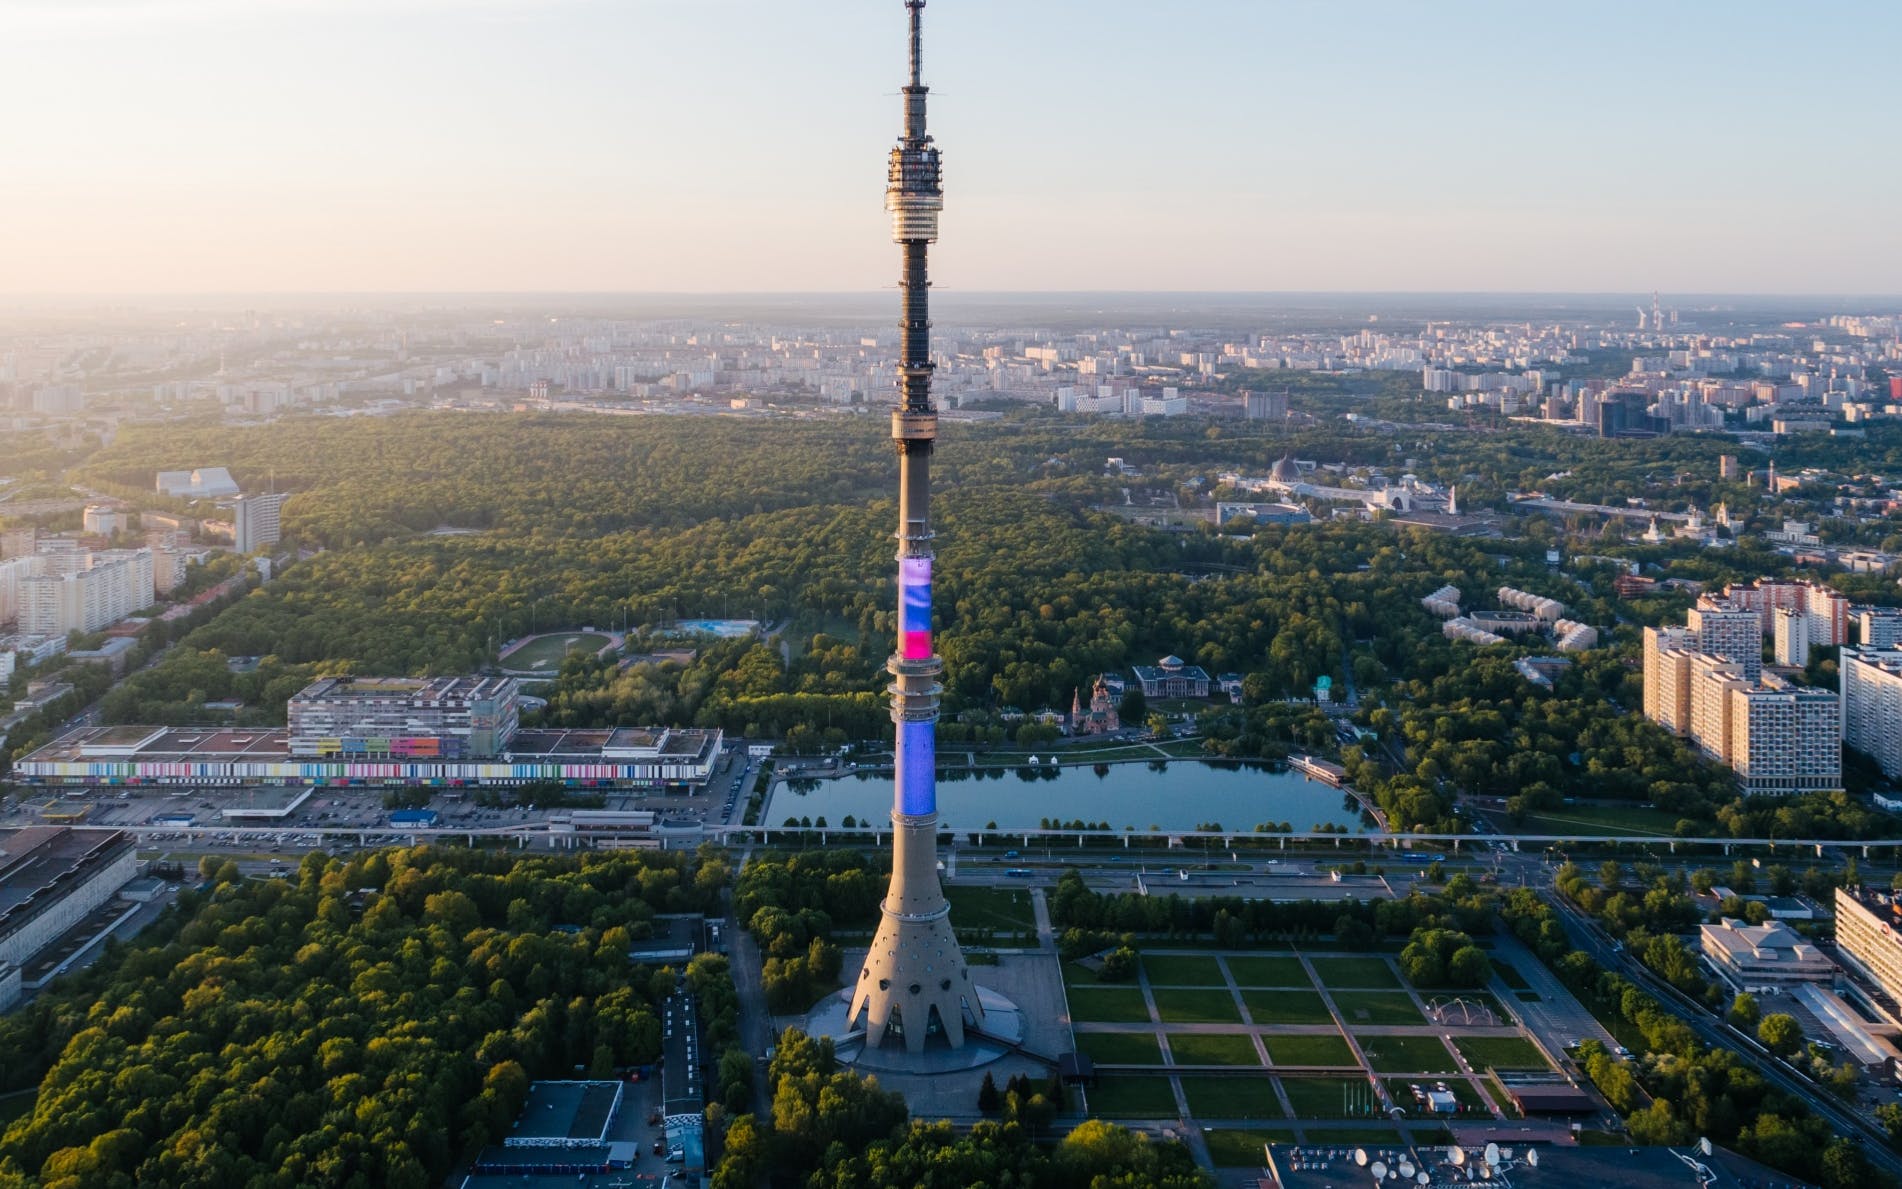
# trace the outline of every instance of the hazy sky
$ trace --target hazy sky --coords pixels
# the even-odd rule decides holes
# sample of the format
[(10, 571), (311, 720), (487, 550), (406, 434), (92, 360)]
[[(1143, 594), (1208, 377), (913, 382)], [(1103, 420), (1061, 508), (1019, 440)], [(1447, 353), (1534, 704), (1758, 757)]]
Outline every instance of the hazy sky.
[[(1902, 2), (1654, 0), (1629, 3), (1215, 0), (932, 0), (926, 14), (933, 129), (946, 155), (947, 210), (932, 275), (955, 290), (1418, 290), (1894, 292), (1902, 288), (1902, 168), (1892, 50), (1902, 43)], [(0, 291), (869, 290), (894, 283), (897, 264), (881, 202), (885, 153), (898, 130), (904, 21), (900, 0), (0, 0)]]

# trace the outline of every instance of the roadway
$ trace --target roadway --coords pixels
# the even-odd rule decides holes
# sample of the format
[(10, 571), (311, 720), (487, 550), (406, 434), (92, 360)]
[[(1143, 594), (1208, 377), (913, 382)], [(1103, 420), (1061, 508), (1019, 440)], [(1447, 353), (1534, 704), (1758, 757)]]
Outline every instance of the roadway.
[(1541, 893), (1553, 905), (1572, 943), (1592, 956), (1602, 968), (1619, 973), (1670, 1007), (1674, 1015), (1685, 1021), (1702, 1044), (1738, 1054), (1776, 1088), (1804, 1103), (1838, 1134), (1863, 1140), (1864, 1152), (1870, 1162), (1894, 1176), (1902, 1176), (1902, 1154), (1889, 1147), (1886, 1131), (1781, 1061), (1755, 1042), (1704, 1011), (1703, 1007), (1662, 980), (1620, 948), (1595, 923), (1553, 890)]
[[(1378, 861), (1383, 848), (1398, 856), (1417, 846), (1485, 859), (1487, 846), (1502, 843), (1514, 850), (1530, 845), (1537, 855), (1549, 847), (1589, 845), (1654, 846), (1675, 854), (1682, 847), (1716, 848), (1729, 855), (1736, 849), (1809, 850), (1819, 855), (1828, 850), (1858, 850), (1865, 859), (1880, 847), (1902, 852), (1902, 839), (1864, 840), (1616, 834), (1459, 834), (1377, 831), (1349, 834), (1307, 830), (1276, 832), (1185, 830), (1159, 831), (1044, 829), (983, 830), (946, 826), (940, 830), (945, 835), (988, 840), (992, 848), (1017, 842), (1054, 858), (1059, 846), (1068, 853), (1092, 844), (1140, 854), (1154, 847), (1134, 844), (1167, 837), (1171, 844), (1165, 853), (1194, 862), (1190, 839), (1206, 843), (1202, 851), (1227, 850), (1239, 843), (1328, 843), (1345, 858), (1362, 857)], [(544, 819), (506, 824), (394, 829), (386, 825), (322, 826), (291, 820), (258, 826), (231, 825), (150, 827), (138, 824), (75, 824), (76, 829), (166, 832), (179, 836), (221, 834), (261, 837), (287, 832), (345, 838), (397, 834), (413, 841), (467, 842), (480, 837), (520, 838), (526, 833), (560, 837), (564, 846), (596, 839), (627, 838), (626, 829), (577, 829), (564, 822), (558, 809)], [(807, 828), (736, 824), (731, 821), (661, 822), (662, 827), (701, 841), (769, 844), (778, 841), (883, 845), (889, 832), (879, 826)], [(644, 806), (663, 810), (674, 806), (669, 799), (657, 799)], [(1309, 859), (1328, 855), (1325, 850), (1300, 852)]]

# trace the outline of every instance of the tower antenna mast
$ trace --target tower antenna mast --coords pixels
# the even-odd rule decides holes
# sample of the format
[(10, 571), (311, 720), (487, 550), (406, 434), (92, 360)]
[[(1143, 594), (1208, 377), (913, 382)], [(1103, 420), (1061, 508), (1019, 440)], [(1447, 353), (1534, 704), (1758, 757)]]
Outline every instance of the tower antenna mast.
[(895, 741), (892, 875), (877, 931), (851, 992), (850, 1025), (863, 1029), (866, 1047), (878, 1048), (889, 1038), (899, 1038), (909, 1052), (921, 1051), (930, 1037), (939, 1036), (954, 1049), (965, 1044), (967, 1025), (982, 1030), (985, 1012), (950, 923), (936, 859), (935, 724), (938, 718), (943, 664), (931, 640), (931, 600), (934, 535), (929, 520), (930, 466), (938, 423), (931, 395), (928, 245), (936, 240), (943, 202), (939, 154), (926, 129), (927, 88), (922, 81), (922, 14), (926, 0), (905, 0), (909, 21), (909, 83), (904, 89), (903, 134), (890, 154), (886, 205), (901, 252), (901, 349), (892, 435), (899, 461), (898, 568), (898, 647), (888, 664)]

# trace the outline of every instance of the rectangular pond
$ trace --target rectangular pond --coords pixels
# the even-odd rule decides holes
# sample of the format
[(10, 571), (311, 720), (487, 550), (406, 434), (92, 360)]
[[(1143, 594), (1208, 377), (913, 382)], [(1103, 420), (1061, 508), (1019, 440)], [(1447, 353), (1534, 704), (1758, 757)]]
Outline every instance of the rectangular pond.
[[(1344, 791), (1294, 772), (1257, 762), (1182, 760), (1088, 765), (942, 770), (937, 774), (939, 819), (950, 829), (978, 829), (994, 822), (1001, 829), (1036, 828), (1044, 821), (1106, 823), (1109, 829), (1186, 830), (1208, 823), (1245, 833), (1260, 823), (1282, 824), (1299, 831), (1326, 824), (1359, 833), (1364, 827), (1358, 804)], [(817, 779), (792, 779), (777, 786), (760, 821), (777, 827), (790, 818), (822, 818), (836, 827), (849, 815), (861, 823), (885, 823), (892, 809), (892, 773), (880, 771)]]

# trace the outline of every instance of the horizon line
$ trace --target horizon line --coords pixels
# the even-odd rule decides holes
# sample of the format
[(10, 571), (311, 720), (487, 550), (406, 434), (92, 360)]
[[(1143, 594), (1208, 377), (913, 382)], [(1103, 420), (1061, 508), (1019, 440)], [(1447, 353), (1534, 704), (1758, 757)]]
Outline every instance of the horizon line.
[[(1428, 297), (1506, 297), (1625, 298), (1656, 292), (1678, 300), (1697, 298), (1850, 299), (1902, 301), (1902, 291), (1774, 290), (1657, 290), (1652, 288), (1571, 290), (1561, 289), (1048, 289), (955, 289), (933, 284), (934, 294), (995, 297)], [(876, 288), (653, 290), (631, 289), (271, 289), (0, 291), (0, 301), (244, 297), (574, 297), (707, 298), (756, 297), (881, 297), (897, 290), (897, 285)]]

